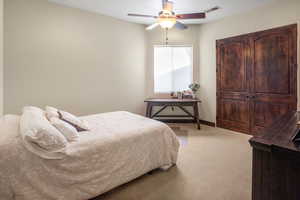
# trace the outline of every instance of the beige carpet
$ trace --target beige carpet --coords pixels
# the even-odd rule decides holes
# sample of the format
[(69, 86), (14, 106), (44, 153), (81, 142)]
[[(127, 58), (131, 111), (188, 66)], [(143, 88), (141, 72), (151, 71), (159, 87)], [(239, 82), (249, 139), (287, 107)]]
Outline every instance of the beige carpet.
[[(214, 128), (206, 126), (202, 126), (202, 130), (198, 130), (192, 125), (184, 125), (184, 124), (174, 129), (180, 140), (181, 146), (177, 166), (167, 171), (163, 171), (157, 170), (150, 174), (145, 175), (129, 183), (119, 187), (94, 199), (95, 200), (251, 200), (251, 158), (252, 160), (251, 148), (248, 142), (249, 136), (222, 129)], [(174, 127), (179, 125), (170, 125)]]

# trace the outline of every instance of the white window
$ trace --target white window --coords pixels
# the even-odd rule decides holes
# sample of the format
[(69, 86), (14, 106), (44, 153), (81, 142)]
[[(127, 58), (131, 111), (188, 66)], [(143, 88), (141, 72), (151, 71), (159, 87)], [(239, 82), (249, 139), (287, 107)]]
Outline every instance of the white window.
[(190, 46), (155, 46), (154, 49), (154, 93), (167, 93), (179, 91), (187, 90), (189, 85), (193, 82), (192, 74), (193, 64), (193, 48)]

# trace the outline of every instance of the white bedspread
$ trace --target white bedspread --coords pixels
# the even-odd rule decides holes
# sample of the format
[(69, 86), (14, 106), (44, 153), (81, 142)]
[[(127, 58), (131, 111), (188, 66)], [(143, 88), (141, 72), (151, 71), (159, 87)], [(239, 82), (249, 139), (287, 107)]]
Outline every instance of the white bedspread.
[(91, 131), (87, 132), (80, 132), (80, 138), (78, 142), (72, 143), (67, 147), (66, 152), (62, 159), (45, 159), (28, 151), (22, 144), (22, 140), (19, 133), (19, 116), (5, 116), (0, 119), (0, 200), (7, 200), (13, 199), (18, 200), (85, 200), (94, 197), (122, 184), (130, 181), (154, 169), (171, 165), (176, 163), (179, 144), (175, 135), (171, 129), (165, 124), (136, 115), (126, 112), (115, 112), (83, 117), (91, 125)]

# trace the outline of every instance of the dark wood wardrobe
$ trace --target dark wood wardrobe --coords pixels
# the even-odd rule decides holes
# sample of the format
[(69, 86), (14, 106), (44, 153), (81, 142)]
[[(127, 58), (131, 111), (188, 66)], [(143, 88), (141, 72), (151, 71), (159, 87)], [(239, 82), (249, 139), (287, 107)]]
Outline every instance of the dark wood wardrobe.
[(268, 126), (278, 118), (291, 110), (296, 110), (297, 102), (297, 24), (244, 35), (220, 40), (217, 41), (217, 126), (219, 127), (254, 135), (255, 133)]

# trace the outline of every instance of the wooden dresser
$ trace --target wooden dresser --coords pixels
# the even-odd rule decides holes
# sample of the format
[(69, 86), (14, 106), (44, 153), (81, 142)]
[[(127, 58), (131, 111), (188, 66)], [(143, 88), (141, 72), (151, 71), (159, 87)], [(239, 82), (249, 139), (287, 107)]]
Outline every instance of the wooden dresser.
[(300, 148), (295, 145), (293, 141), (294, 136), (300, 131), (300, 125), (296, 125), (300, 118), (300, 112), (293, 112), (287, 114), (274, 123), (271, 127), (249, 140), (253, 148), (253, 171), (252, 200), (300, 200)]

